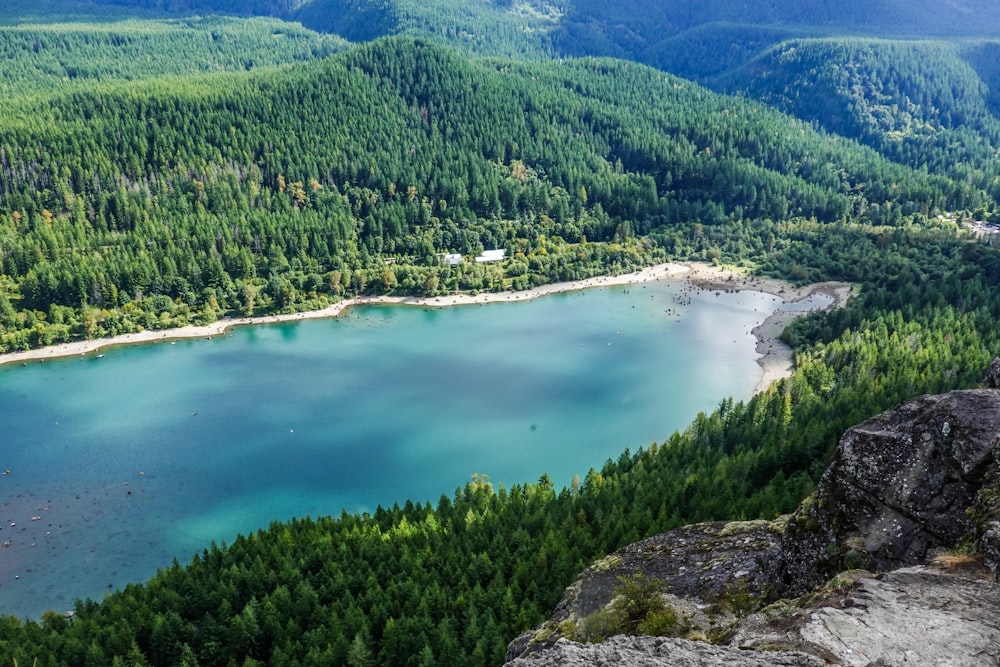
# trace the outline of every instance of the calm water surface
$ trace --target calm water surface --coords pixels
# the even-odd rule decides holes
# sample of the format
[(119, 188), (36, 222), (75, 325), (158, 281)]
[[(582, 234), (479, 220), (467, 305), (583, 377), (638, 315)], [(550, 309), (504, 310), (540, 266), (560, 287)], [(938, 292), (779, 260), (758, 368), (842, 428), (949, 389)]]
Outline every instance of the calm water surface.
[(0, 368), (0, 471), (0, 526), (0, 612), (33, 617), (47, 609), (68, 610), (79, 597), (101, 598), (105, 591), (147, 578), (176, 557), (182, 562), (209, 545), (287, 518), (369, 510), (409, 499), (435, 502), (480, 472), (505, 485), (534, 481), (547, 471), (559, 487), (623, 452), (660, 441), (726, 396), (749, 397), (760, 376), (750, 330), (783, 302), (761, 293), (695, 293), (678, 306), (682, 283), (664, 282), (555, 295), (531, 302), (436, 309), (378, 306), (351, 309), (343, 318), (233, 329), (226, 337), (108, 349), (104, 355)]

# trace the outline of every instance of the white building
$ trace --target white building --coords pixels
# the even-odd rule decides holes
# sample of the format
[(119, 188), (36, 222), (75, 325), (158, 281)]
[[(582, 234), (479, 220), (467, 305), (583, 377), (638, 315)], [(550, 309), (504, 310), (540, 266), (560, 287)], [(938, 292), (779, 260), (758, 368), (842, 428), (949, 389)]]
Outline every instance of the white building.
[(506, 253), (505, 249), (501, 249), (497, 250), (486, 250), (480, 255), (475, 258), (475, 262), (480, 263), (489, 263), (503, 261)]

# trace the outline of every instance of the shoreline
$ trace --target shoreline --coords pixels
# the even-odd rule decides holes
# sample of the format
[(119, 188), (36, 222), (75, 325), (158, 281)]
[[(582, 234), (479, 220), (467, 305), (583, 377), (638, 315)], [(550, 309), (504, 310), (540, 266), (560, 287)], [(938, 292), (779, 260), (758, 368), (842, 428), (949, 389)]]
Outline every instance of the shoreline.
[(597, 287), (621, 285), (682, 277), (689, 271), (685, 265), (666, 263), (619, 276), (602, 276), (571, 282), (553, 283), (518, 292), (486, 292), (474, 295), (466, 294), (443, 295), (432, 297), (394, 296), (364, 296), (346, 299), (319, 310), (261, 316), (221, 319), (207, 325), (190, 325), (178, 328), (147, 330), (106, 338), (77, 341), (23, 351), (0, 354), (0, 365), (82, 356), (100, 351), (105, 348), (185, 339), (208, 338), (223, 335), (232, 327), (282, 323), (311, 319), (335, 318), (351, 307), (365, 305), (406, 305), (430, 307), (445, 307), (531, 300), (548, 295)]
[[(64, 343), (48, 347), (0, 355), (0, 366), (99, 353), (104, 348), (198, 338), (210, 338), (223, 335), (232, 327), (282, 323), (310, 319), (335, 318), (352, 306), (392, 304), (431, 307), (445, 307), (526, 301), (549, 295), (598, 287), (635, 284), (660, 280), (687, 280), (697, 288), (711, 290), (750, 290), (768, 293), (790, 302), (797, 302), (818, 293), (827, 294), (834, 302), (826, 308), (842, 307), (852, 294), (852, 285), (845, 283), (818, 283), (798, 288), (776, 279), (748, 276), (739, 269), (719, 267), (705, 263), (687, 262), (660, 264), (631, 273), (614, 276), (601, 276), (577, 281), (548, 284), (520, 292), (492, 292), (473, 295), (463, 294), (422, 297), (364, 296), (344, 300), (320, 310), (253, 317), (225, 318), (204, 326), (191, 325), (174, 329), (148, 330), (107, 338)], [(757, 340), (758, 363), (763, 371), (763, 375), (753, 393), (763, 392), (773, 381), (790, 375), (794, 364), (793, 350), (778, 338), (789, 321), (810, 311), (778, 311), (773, 313), (751, 332)]]
[(690, 267), (689, 281), (697, 287), (717, 291), (750, 290), (762, 292), (776, 296), (788, 303), (797, 303), (818, 294), (826, 295), (832, 302), (824, 307), (807, 310), (776, 310), (751, 331), (756, 340), (756, 352), (761, 356), (756, 360), (764, 373), (754, 390), (754, 395), (763, 392), (774, 382), (790, 376), (794, 368), (794, 350), (779, 338), (787, 325), (795, 319), (817, 310), (825, 311), (844, 307), (855, 294), (855, 286), (850, 283), (830, 281), (810, 284), (798, 287), (774, 278), (751, 276), (736, 268), (719, 267), (703, 263), (692, 263), (684, 265)]

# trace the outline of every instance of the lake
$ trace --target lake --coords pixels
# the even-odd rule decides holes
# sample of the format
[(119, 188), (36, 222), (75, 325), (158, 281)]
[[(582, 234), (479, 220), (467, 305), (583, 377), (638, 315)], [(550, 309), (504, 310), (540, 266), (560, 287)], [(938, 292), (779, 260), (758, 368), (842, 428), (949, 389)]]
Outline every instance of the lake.
[(678, 280), (557, 294), (533, 301), (435, 309), (407, 306), (364, 306), (349, 310), (341, 318), (237, 328), (220, 337), (107, 349), (103, 355), (0, 368), (0, 613), (35, 616), (48, 609), (69, 610), (77, 598), (101, 598), (106, 591), (148, 578), (175, 557), (183, 563), (207, 546), (288, 518), (365, 511), (410, 499), (435, 503), (479, 473), (504, 486), (534, 481), (547, 472), (560, 488), (621, 453), (663, 440), (727, 396), (748, 399), (761, 375), (750, 330), (784, 302), (768, 294), (695, 292)]

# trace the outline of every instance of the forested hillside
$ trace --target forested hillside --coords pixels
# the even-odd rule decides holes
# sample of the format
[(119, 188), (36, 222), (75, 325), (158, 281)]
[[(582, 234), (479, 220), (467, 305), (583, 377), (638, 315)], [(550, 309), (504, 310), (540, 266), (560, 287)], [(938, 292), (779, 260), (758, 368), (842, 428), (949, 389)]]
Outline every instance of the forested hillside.
[(770, 50), (745, 67), (726, 75), (719, 87), (744, 94), (816, 124), (831, 133), (855, 139), (898, 162), (976, 184), (996, 195), (1000, 125), (995, 88), (997, 73), (995, 62), (988, 59), (998, 46), (993, 43), (957, 43), (826, 39), (787, 41)]
[[(968, 162), (951, 173), (958, 180), (970, 179), (978, 188), (994, 187), (998, 82), (994, 42), (968, 42), (971, 35), (989, 39), (1000, 32), (1000, 5), (976, 1), (956, 3), (894, 1), (836, 3), (817, 0), (787, 6), (761, 0), (745, 3), (713, 2), (658, 3), (642, 0), (608, 4), (582, 0), (512, 2), (491, 0), (417, 2), (413, 0), (262, 0), (249, 4), (218, 0), (178, 0), (168, 3), (149, 0), (46, 0), (39, 5), (11, 5), (0, 12), (8, 21), (43, 20), (45, 16), (96, 17), (102, 20), (132, 16), (191, 16), (208, 12), (240, 16), (272, 16), (306, 25), (260, 23), (246, 31), (232, 22), (213, 30), (212, 44), (197, 44), (208, 31), (202, 26), (171, 25), (172, 54), (190, 54), (162, 71), (182, 73), (258, 66), (323, 55), (342, 46), (309, 31), (338, 35), (353, 41), (369, 41), (386, 35), (405, 34), (449, 45), (468, 55), (542, 59), (565, 56), (608, 56), (640, 62), (708, 86), (720, 92), (750, 96), (834, 133), (861, 141), (894, 160), (916, 167), (940, 168)], [(153, 44), (166, 44), (165, 35), (151, 35), (149, 24), (113, 24), (81, 40), (85, 27), (6, 32), (7, 48), (21, 83), (29, 81), (18, 62), (30, 62), (39, 83), (87, 79), (98, 73), (133, 78), (157, 72), (147, 54)], [(874, 40), (863, 35), (895, 38), (902, 41)], [(68, 47), (87, 41), (82, 50)], [(239, 50), (231, 41), (246, 42)], [(166, 31), (162, 23), (153, 32)]]
[(322, 58), (345, 49), (348, 43), (335, 36), (323, 35), (304, 29), (299, 25), (270, 19), (191, 18), (180, 20), (143, 21), (134, 20), (104, 23), (65, 23), (24, 25), (0, 29), (0, 56), (4, 60), (0, 72), (0, 92), (5, 100), (30, 93), (93, 88), (95, 84), (112, 80), (133, 81), (167, 75), (187, 75), (226, 71), (243, 71)]
[[(882, 225), (985, 204), (981, 193), (967, 184), (907, 169), (846, 141), (826, 138), (801, 123), (739, 99), (720, 97), (688, 82), (634, 64), (602, 60), (525, 64), (511, 62), (475, 63), (428, 43), (398, 37), (290, 69), (149, 82), (13, 101), (0, 129), (0, 233), (5, 284), (0, 292), (0, 349), (13, 350), (67, 340), (216, 319), (227, 312), (247, 314), (317, 307), (346, 294), (505, 289), (632, 268), (655, 257), (656, 250), (638, 238), (659, 227), (692, 221), (718, 226), (733, 220), (802, 217), (830, 223), (849, 216)], [(492, 247), (507, 247), (511, 258), (503, 265), (440, 267), (439, 253), (473, 254)]]
[[(129, 17), (199, 16), (208, 13), (238, 17), (269, 16), (299, 22), (309, 30), (338, 35), (353, 41), (368, 41), (392, 34), (406, 34), (447, 44), (471, 55), (543, 59), (564, 56), (610, 56), (644, 63), (726, 92), (759, 93), (770, 104), (777, 93), (754, 77), (754, 73), (777, 65), (784, 73), (781, 83), (817, 73), (810, 63), (828, 57), (860, 67), (855, 78), (899, 68), (910, 84), (922, 84), (905, 73), (913, 68), (954, 70), (956, 54), (971, 62), (988, 85), (997, 77), (989, 44), (955, 43), (976, 36), (989, 39), (1000, 32), (1000, 6), (978, 0), (955, 3), (895, 1), (830, 3), (825, 0), (812, 0), (787, 6), (759, 0), (745, 3), (684, 1), (665, 4), (643, 0), (609, 4), (583, 0), (524, 1), (490, 0), (416, 2), (411, 0), (263, 0), (238, 4), (228, 0), (44, 0), (30, 5), (0, 2), (0, 20), (18, 23), (91, 18), (106, 22)], [(862, 35), (910, 40), (934, 38), (938, 43), (858, 41)], [(132, 23), (111, 30), (138, 31), (140, 39), (149, 28)], [(295, 35), (302, 30), (289, 25), (274, 32)], [(787, 54), (792, 50), (804, 52), (776, 61), (776, 54)], [(245, 62), (265, 65), (266, 59), (243, 58)], [(782, 105), (787, 112), (796, 113), (796, 105)], [(806, 107), (800, 117), (812, 120)], [(958, 86), (967, 87), (963, 75)]]
[[(999, 11), (991, 4), (921, 2), (803, 3), (777, 14), (774, 3), (411, 2), (400, 0), (228, 3), (140, 2), (143, 16), (212, 11), (276, 15), (361, 41), (394, 32), (412, 33), (354, 46), (275, 19), (174, 19), (156, 22), (13, 26), (0, 31), (0, 90), (0, 351), (245, 314), (309, 309), (355, 294), (499, 290), (628, 270), (667, 258), (730, 262), (795, 281), (846, 280), (859, 284), (858, 296), (846, 309), (808, 317), (785, 332), (797, 350), (795, 375), (743, 404), (720, 396), (719, 408), (660, 444), (619, 456), (566, 490), (547, 479), (502, 490), (481, 477), (429, 504), (281, 523), (162, 570), (150, 583), (112, 593), (105, 602), (79, 601), (73, 622), (54, 612), (34, 621), (0, 617), (0, 663), (25, 665), (498, 665), (506, 642), (547, 615), (563, 589), (584, 565), (629, 541), (694, 520), (767, 517), (788, 511), (810, 490), (844, 428), (915, 394), (971, 386), (1000, 348), (1000, 253), (963, 235), (953, 219), (997, 209), (995, 44), (819, 39), (832, 30), (994, 29)], [(581, 53), (626, 55), (698, 75), (802, 117), (802, 121), (747, 98), (721, 96), (685, 79), (633, 62), (600, 58), (548, 61), (571, 43)], [(121, 18), (136, 6), (60, 0), (58, 5), (17, 6), (3, 17), (44, 16)], [(509, 250), (504, 263), (442, 266), (440, 253), (474, 254), (496, 246)], [(536, 60), (472, 59), (469, 52), (530, 56)]]

